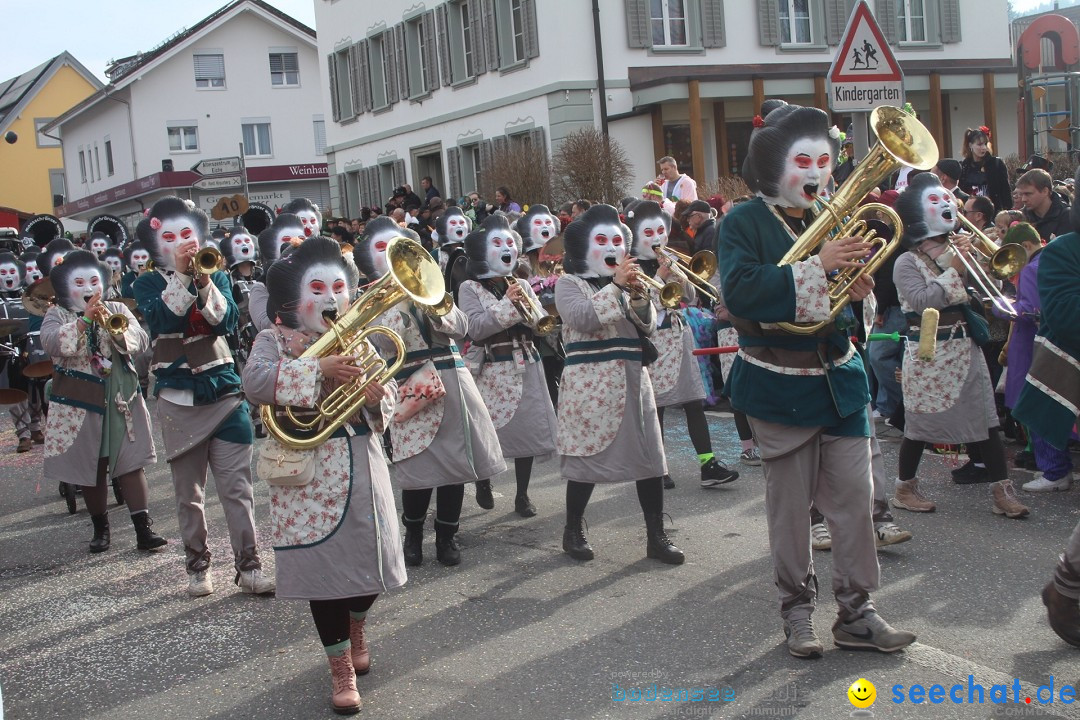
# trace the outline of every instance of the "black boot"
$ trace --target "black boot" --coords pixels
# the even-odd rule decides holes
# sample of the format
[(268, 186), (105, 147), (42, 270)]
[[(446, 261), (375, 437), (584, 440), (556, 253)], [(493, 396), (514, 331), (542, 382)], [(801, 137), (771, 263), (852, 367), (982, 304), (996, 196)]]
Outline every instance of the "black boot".
[(438, 561), (447, 566), (457, 566), (461, 561), (460, 551), (454, 538), (458, 528), (458, 523), (446, 523), (436, 519), (435, 523), (436, 533), (436, 549)]
[(515, 497), (515, 510), (517, 514), (524, 518), (534, 517), (537, 513), (537, 510), (526, 493)]
[(580, 561), (591, 561), (594, 557), (593, 550), (585, 537), (583, 516), (568, 517), (564, 528), (563, 545), (563, 550), (573, 558)]
[(657, 559), (668, 564), (682, 564), (685, 560), (684, 553), (671, 542), (663, 528), (663, 515), (658, 513), (645, 515), (647, 531), (647, 557)]
[(483, 480), (479, 480), (475, 482), (476, 492), (476, 501), (479, 506), (484, 509), (489, 510), (494, 508), (494, 500), (490, 478)]
[(141, 512), (130, 516), (135, 529), (137, 540), (137, 548), (140, 550), (153, 550), (165, 546), (168, 541), (151, 530), (152, 520), (148, 512)]
[(406, 529), (403, 545), (404, 560), (407, 566), (421, 566), (423, 558), (422, 548), (423, 536), (423, 529), (424, 519), (416, 520), (410, 520), (402, 516), (402, 521)]
[(89, 544), (89, 552), (94, 553), (98, 553), (103, 552), (109, 549), (111, 542), (110, 527), (107, 513), (103, 513), (99, 515), (92, 515), (91, 518), (94, 528), (94, 535)]
[(674, 481), (668, 473), (663, 476), (663, 485), (664, 489), (673, 489), (677, 486)]
[(121, 488), (120, 487), (118, 478), (112, 478), (111, 482), (113, 490), (114, 497), (117, 505), (124, 505), (124, 500)]

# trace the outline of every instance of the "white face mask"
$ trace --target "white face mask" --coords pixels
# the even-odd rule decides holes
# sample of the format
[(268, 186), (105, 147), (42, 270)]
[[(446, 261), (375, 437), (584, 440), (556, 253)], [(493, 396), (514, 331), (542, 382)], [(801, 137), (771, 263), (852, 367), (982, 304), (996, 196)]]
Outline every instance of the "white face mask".
[(923, 191), (922, 198), (922, 204), (924, 215), (928, 228), (928, 238), (952, 232), (955, 227), (958, 216), (956, 202), (952, 195), (940, 187), (930, 187)]
[(302, 210), (295, 213), (300, 219), (302, 226), (304, 238), (319, 234), (318, 220), (314, 212), (307, 210)]
[(657, 217), (641, 222), (638, 227), (640, 237), (636, 238), (637, 257), (648, 260), (656, 259), (657, 255), (652, 246), (659, 245), (666, 246), (668, 240), (666, 223), (662, 217)]
[(68, 299), (69, 309), (77, 313), (84, 312), (88, 301), (95, 295), (102, 292), (104, 283), (101, 273), (93, 268), (86, 267), (75, 270), (69, 277)]
[(150, 258), (149, 252), (143, 249), (141, 249), (132, 251), (131, 256), (130, 267), (137, 272), (143, 269)]
[(487, 248), (485, 257), (488, 267), (488, 272), (481, 277), (501, 277), (510, 275), (517, 263), (518, 251), (513, 237), (507, 232), (500, 230), (491, 230), (487, 236)]
[(608, 277), (613, 276), (617, 265), (621, 263), (628, 253), (628, 245), (621, 228), (616, 225), (594, 225), (589, 232), (589, 244), (586, 258), (588, 270), (588, 277)]
[(104, 261), (112, 273), (118, 273), (122, 271), (123, 265), (121, 258), (114, 256), (109, 256), (104, 259)]
[(372, 280), (385, 276), (388, 271), (388, 264), (386, 258), (386, 250), (388, 243), (399, 234), (394, 229), (387, 229), (377, 234), (371, 238), (370, 247), (371, 258), (376, 272), (377, 277)]
[(833, 165), (833, 158), (830, 143), (824, 139), (800, 138), (790, 147), (785, 160), (783, 172), (779, 182), (779, 193), (778, 204), (784, 207), (805, 209), (812, 206), (817, 196), (826, 186), (831, 176)]
[(303, 227), (298, 224), (296, 225), (288, 225), (281, 228), (277, 235), (276, 242), (278, 250), (278, 258), (286, 245), (292, 244), (296, 241), (302, 242), (306, 237)]
[(99, 257), (109, 246), (108, 242), (103, 238), (96, 238), (91, 241), (90, 250)]
[(26, 262), (26, 271), (25, 275), (26, 279), (26, 284), (29, 285), (43, 277), (43, 273), (38, 269), (37, 260), (35, 259)]
[(446, 224), (447, 238), (440, 238), (441, 244), (458, 244), (463, 243), (465, 238), (468, 233), (468, 220), (463, 216), (454, 215), (447, 218)]
[(179, 247), (191, 241), (199, 241), (198, 235), (189, 218), (185, 216), (163, 219), (159, 228), (156, 232), (156, 237), (162, 258), (162, 269), (175, 270), (177, 266), (176, 254)]
[(18, 289), (21, 284), (18, 267), (12, 263), (0, 264), (0, 289), (7, 291), (12, 291)]
[(529, 222), (529, 237), (531, 241), (531, 250), (545, 246), (557, 233), (557, 223), (554, 217), (549, 214), (535, 214)]
[(233, 235), (231, 238), (234, 262), (251, 261), (255, 260), (255, 244), (253, 238), (249, 235), (241, 235)]
[(328, 313), (337, 318), (346, 311), (349, 305), (349, 292), (345, 269), (339, 266), (327, 264), (318, 264), (307, 268), (302, 277), (299, 298), (300, 303), (297, 313), (302, 330), (314, 334), (322, 334), (330, 328), (330, 321), (323, 313)]

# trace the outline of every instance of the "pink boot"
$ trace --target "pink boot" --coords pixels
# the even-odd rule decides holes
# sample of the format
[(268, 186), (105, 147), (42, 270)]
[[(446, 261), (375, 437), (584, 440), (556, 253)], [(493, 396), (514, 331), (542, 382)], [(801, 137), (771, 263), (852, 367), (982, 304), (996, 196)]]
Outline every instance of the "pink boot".
[(365, 675), (370, 672), (371, 659), (365, 636), (365, 628), (366, 618), (359, 620), (350, 618), (350, 626), (351, 656), (354, 669), (356, 675)]
[(349, 651), (341, 655), (328, 658), (332, 675), (333, 690), (332, 701), (332, 709), (336, 714), (345, 715), (358, 714), (361, 710), (361, 699), (357, 689), (351, 656)]

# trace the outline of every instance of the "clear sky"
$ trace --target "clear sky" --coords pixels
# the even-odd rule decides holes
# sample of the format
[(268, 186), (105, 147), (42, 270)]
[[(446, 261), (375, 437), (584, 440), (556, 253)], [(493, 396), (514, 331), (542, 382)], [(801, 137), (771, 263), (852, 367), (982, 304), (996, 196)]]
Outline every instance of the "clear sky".
[[(226, 4), (230, 0), (0, 0), (6, 28), (0, 55), (0, 82), (28, 70), (66, 50), (105, 83), (104, 70), (109, 60), (149, 50), (184, 27), (190, 27)], [(314, 26), (314, 0), (267, 0), (270, 4), (310, 27)]]

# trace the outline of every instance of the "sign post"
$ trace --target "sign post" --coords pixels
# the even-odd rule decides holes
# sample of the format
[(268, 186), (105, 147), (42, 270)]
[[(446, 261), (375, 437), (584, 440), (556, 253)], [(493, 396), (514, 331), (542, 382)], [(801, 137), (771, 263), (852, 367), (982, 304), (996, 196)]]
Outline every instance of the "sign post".
[(904, 104), (904, 78), (903, 73), (865, 0), (859, 0), (853, 9), (827, 77), (827, 89), (830, 109), (836, 113), (853, 113), (853, 140), (857, 159), (863, 158), (869, 147), (869, 134), (867, 128), (867, 116), (874, 108), (881, 105), (893, 105), (899, 107)]

